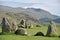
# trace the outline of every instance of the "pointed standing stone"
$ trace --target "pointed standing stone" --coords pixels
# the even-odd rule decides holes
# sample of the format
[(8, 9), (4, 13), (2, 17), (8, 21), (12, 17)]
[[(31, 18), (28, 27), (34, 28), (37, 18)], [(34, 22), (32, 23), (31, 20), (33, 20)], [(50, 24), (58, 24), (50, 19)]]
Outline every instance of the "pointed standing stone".
[(1, 22), (2, 26), (2, 32), (11, 32), (11, 33), (16, 31), (17, 29), (18, 28), (16, 23), (14, 19), (13, 21), (12, 18), (7, 17), (2, 19), (2, 24)]
[(18, 27), (23, 28), (25, 28), (25, 23), (26, 25), (25, 20), (21, 20), (20, 25), (19, 23)]
[(57, 29), (56, 24), (52, 21), (51, 21), (49, 26), (48, 27), (47, 33), (46, 36), (57, 36)]
[(9, 28), (11, 28), (9, 23), (8, 20), (9, 19), (3, 18), (2, 21), (2, 32), (11, 32), (11, 29)]

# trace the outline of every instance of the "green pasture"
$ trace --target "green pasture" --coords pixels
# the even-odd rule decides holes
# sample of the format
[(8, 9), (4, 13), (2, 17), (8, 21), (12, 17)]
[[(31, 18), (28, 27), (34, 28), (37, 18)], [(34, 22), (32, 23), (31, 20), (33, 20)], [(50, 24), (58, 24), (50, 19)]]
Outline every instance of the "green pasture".
[[(13, 34), (15, 35), (0, 35), (0, 40), (60, 40), (60, 38), (56, 37), (49, 37), (37, 36), (33, 36), (38, 32), (43, 32), (45, 36), (47, 31), (47, 26), (43, 26), (41, 27), (35, 27), (31, 29), (27, 29), (28, 35), (30, 36), (25, 36), (17, 35)], [(59, 36), (60, 34), (60, 27), (57, 27), (57, 32)], [(1, 29), (0, 27), (0, 32), (2, 32)]]

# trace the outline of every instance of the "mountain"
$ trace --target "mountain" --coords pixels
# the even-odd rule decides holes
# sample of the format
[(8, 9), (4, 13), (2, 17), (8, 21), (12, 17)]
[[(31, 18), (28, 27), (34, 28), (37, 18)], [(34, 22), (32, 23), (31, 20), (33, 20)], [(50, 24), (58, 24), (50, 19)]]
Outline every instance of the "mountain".
[(39, 19), (39, 21), (43, 22), (47, 22), (54, 21), (56, 20), (58, 24), (58, 20), (60, 17), (53, 15), (52, 14), (53, 18), (49, 18), (47, 17)]
[(16, 8), (8, 7), (9, 6), (4, 6), (0, 5), (0, 12), (11, 12), (20, 13), (24, 13), (29, 15), (37, 19), (48, 17), (48, 18), (52, 18), (53, 19), (55, 15), (53, 15), (49, 12), (42, 9), (30, 8), (25, 9), (20, 7)]
[(54, 15), (53, 15), (49, 12), (45, 10), (36, 8), (27, 8), (28, 11), (32, 12), (32, 13), (35, 17), (36, 15), (38, 19), (47, 18), (53, 19), (60, 18), (58, 16)]
[(53, 20), (49, 18), (41, 18), (43, 19), (39, 19), (39, 21), (44, 22), (49, 22)]
[(60, 18), (55, 19), (53, 21), (57, 22), (55, 23), (60, 23)]
[[(8, 6), (2, 6), (2, 5), (0, 5), (0, 13), (8, 13), (11, 16), (11, 15), (13, 16), (14, 15), (15, 18), (15, 15), (19, 15), (19, 17), (17, 16), (18, 19), (19, 19), (19, 17), (21, 18), (21, 17), (23, 17), (23, 16), (20, 15), (25, 15), (24, 17), (26, 18), (29, 18), (30, 20), (35, 20), (35, 21), (50, 21), (50, 20), (53, 20), (58, 18), (60, 18), (59, 16), (53, 15), (51, 13), (45, 10), (39, 8), (26, 8), (26, 9), (25, 8), (17, 7), (18, 8), (8, 7)], [(13, 14), (14, 13), (14, 14)], [(12, 14), (13, 14), (13, 15)], [(28, 17), (27, 17), (28, 16)]]

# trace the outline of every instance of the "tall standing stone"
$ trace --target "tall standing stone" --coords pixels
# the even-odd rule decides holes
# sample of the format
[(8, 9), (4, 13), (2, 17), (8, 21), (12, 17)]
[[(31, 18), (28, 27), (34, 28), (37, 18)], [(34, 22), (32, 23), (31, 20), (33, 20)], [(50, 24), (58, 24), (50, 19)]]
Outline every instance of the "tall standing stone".
[(2, 32), (11, 32), (11, 27), (8, 21), (8, 19), (4, 18), (2, 20)]
[(57, 36), (57, 29), (56, 24), (52, 21), (51, 21), (49, 26), (48, 27), (47, 33), (46, 36)]
[(2, 19), (2, 24), (1, 22), (2, 26), (2, 32), (11, 32), (11, 33), (16, 31), (17, 29), (18, 28), (16, 23), (14, 19), (13, 21), (12, 18), (7, 17)]

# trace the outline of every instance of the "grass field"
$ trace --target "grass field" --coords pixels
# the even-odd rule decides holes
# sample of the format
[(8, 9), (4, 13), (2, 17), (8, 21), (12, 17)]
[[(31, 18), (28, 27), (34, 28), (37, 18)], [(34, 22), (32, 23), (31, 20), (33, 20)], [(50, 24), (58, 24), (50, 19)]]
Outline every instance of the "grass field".
[[(44, 34), (45, 35), (47, 31), (47, 27), (45, 26), (41, 26), (43, 27), (35, 27), (32, 29), (27, 29), (27, 31), (30, 36), (26, 36), (16, 35), (0, 35), (0, 40), (60, 40), (60, 38), (56, 37), (48, 37), (36, 36), (32, 36), (38, 32), (43, 32)], [(59, 32), (57, 32), (59, 36), (60, 34), (60, 27), (57, 27), (58, 31)], [(1, 29), (0, 27), (0, 31), (1, 33)]]

